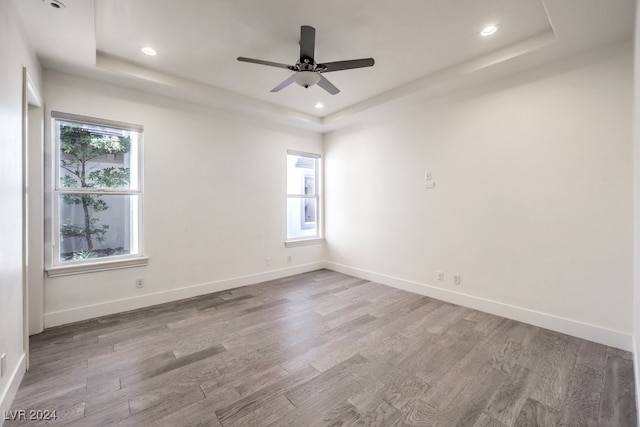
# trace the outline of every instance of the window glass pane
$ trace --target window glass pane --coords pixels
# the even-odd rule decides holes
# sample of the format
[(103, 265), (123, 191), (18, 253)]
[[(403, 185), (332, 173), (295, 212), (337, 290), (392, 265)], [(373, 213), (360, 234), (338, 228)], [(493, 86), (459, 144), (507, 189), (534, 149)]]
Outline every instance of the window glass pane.
[(294, 195), (316, 195), (316, 173), (317, 159), (310, 157), (289, 154), (287, 157), (287, 194)]
[(60, 229), (59, 261), (73, 261), (92, 258), (101, 258), (110, 256), (138, 254), (138, 237), (139, 196), (135, 195), (68, 194), (59, 194), (58, 198)]
[(287, 237), (291, 239), (306, 237), (318, 237), (317, 219), (318, 217), (317, 205), (317, 201), (315, 197), (309, 198), (288, 198), (287, 203)]
[(58, 184), (60, 188), (85, 188), (138, 189), (138, 148), (140, 133), (135, 131), (122, 130), (93, 124), (84, 124), (58, 120), (56, 132), (59, 144), (59, 176), (60, 180)]

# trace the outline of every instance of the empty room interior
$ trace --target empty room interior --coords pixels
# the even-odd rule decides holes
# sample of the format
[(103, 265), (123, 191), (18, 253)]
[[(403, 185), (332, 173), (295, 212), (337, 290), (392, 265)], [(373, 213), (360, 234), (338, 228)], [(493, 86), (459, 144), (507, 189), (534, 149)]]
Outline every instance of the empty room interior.
[(88, 426), (374, 425), (379, 426), (636, 426), (640, 378), (640, 114), (638, 12), (635, 0), (337, 1), (2, 0), (0, 14), (0, 426), (53, 425)]

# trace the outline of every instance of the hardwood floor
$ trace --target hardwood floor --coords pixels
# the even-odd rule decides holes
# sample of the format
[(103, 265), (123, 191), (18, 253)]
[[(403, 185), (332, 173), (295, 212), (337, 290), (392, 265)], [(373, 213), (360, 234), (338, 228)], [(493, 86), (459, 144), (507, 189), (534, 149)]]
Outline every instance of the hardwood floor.
[(346, 425), (539, 426), (571, 425), (636, 426), (636, 415), (632, 361), (630, 353), (330, 271), (319, 271), (48, 330), (31, 338), (31, 368), (25, 377), (12, 407), (13, 415), (24, 409), (27, 420), (7, 420), (4, 425), (45, 425), (45, 421), (29, 420), (29, 410), (56, 411), (57, 419), (52, 425), (91, 426), (117, 425), (190, 426), (272, 425), (277, 426)]

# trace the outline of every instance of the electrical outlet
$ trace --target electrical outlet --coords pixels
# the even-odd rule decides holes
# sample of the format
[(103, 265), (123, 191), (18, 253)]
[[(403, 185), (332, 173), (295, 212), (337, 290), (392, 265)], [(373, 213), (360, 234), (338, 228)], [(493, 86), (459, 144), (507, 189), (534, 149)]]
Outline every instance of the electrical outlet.
[(461, 285), (461, 276), (459, 274), (455, 274), (453, 277), (453, 281), (454, 285)]
[(289, 264), (292, 260), (292, 259), (291, 255), (288, 255), (287, 257), (287, 261)]
[(444, 272), (442, 271), (437, 271), (437, 278), (439, 281), (443, 281), (444, 279)]
[(270, 266), (271, 265), (271, 261), (270, 257), (266, 257), (268, 258), (265, 258), (265, 264), (266, 266)]
[(135, 282), (136, 288), (143, 288), (144, 286), (144, 282), (142, 278), (137, 278)]
[(0, 377), (2, 377), (5, 375), (6, 369), (6, 353), (5, 353), (0, 356)]

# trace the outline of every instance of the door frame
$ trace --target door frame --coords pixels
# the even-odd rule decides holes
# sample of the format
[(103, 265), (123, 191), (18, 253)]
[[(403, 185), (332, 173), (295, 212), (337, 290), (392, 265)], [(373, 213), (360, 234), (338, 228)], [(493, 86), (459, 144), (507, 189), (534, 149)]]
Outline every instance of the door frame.
[[(23, 350), (25, 354), (25, 367), (29, 369), (29, 336), (34, 327), (41, 330), (43, 325), (31, 324), (30, 319), (43, 319), (43, 304), (31, 304), (32, 295), (39, 292), (29, 292), (37, 286), (41, 297), (43, 297), (44, 279), (43, 260), (37, 261), (42, 258), (43, 244), (43, 239), (41, 235), (34, 243), (36, 236), (35, 230), (41, 230), (44, 222), (43, 203), (37, 203), (38, 199), (43, 199), (43, 187), (41, 182), (43, 177), (42, 167), (33, 167), (42, 163), (43, 154), (43, 103), (42, 98), (26, 67), (23, 67), (22, 155), (22, 280), (23, 302)], [(35, 269), (41, 270), (42, 280), (29, 279), (33, 274)], [(39, 316), (32, 312), (35, 309), (40, 311)]]

